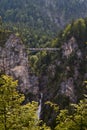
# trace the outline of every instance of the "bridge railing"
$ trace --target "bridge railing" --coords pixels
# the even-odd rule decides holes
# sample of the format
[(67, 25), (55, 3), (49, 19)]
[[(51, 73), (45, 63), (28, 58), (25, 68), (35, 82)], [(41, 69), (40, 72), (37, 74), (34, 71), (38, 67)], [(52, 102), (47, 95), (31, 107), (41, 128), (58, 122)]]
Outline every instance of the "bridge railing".
[(61, 49), (57, 48), (28, 48), (28, 50), (33, 51), (57, 51)]

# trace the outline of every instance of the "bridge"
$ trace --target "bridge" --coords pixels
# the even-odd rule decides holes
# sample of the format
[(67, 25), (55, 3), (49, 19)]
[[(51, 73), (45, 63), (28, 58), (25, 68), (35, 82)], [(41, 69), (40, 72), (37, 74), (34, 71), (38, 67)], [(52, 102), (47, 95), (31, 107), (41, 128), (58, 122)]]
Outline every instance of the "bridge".
[(28, 48), (29, 51), (59, 51), (61, 49), (57, 48)]

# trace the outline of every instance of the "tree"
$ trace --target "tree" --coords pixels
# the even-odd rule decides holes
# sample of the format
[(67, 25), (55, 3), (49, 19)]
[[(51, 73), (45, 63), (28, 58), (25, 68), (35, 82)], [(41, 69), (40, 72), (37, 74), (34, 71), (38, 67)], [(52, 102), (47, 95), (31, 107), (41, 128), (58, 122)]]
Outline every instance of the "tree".
[(57, 117), (57, 127), (56, 125), (55, 130), (71, 130), (69, 129), (74, 130), (87, 130), (87, 97), (85, 94), (85, 98), (82, 100), (77, 104), (72, 104), (71, 107), (72, 112), (70, 114), (68, 110), (60, 110), (60, 112), (58, 116)]
[(13, 81), (13, 79), (11, 77), (3, 75), (2, 77), (1, 75), (0, 82), (0, 129), (5, 130), (9, 130), (15, 128), (15, 126), (16, 124), (18, 128), (19, 124), (18, 125), (19, 121), (18, 121), (19, 119), (19, 114), (21, 110), (21, 105), (20, 105), (24, 99), (24, 96), (20, 94), (16, 91), (17, 81)]
[(0, 25), (2, 25), (2, 17), (0, 15)]
[(74, 130), (86, 130), (87, 128), (87, 101), (83, 100), (85, 101), (79, 101), (81, 102), (77, 105), (75, 104), (73, 105), (74, 107), (75, 112), (74, 113), (70, 115), (68, 111), (69, 110), (61, 110), (59, 115), (57, 117), (57, 127), (56, 125), (55, 130), (71, 130), (69, 129)]
[(12, 77), (4, 75), (3, 74), (0, 78), (0, 130), (43, 130), (41, 129), (46, 130), (51, 130), (45, 125), (39, 126), (39, 122), (36, 111), (37, 111), (38, 106), (37, 103), (34, 102), (26, 104), (27, 105), (22, 105), (22, 101), (23, 102), (25, 98), (23, 94), (18, 93), (16, 86), (17, 88), (17, 81), (14, 81)]

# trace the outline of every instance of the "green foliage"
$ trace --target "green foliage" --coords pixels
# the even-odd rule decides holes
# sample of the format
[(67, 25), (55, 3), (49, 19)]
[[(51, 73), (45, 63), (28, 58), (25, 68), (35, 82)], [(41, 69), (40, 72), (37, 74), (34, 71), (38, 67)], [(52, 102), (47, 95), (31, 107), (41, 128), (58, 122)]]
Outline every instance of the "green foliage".
[(2, 24), (2, 17), (0, 15), (0, 27)]
[(35, 72), (36, 72), (37, 67), (37, 63), (39, 59), (38, 58), (36, 55), (32, 55), (30, 58), (31, 63), (30, 61), (30, 63), (32, 67), (32, 71)]
[(17, 91), (17, 81), (14, 81), (13, 78), (10, 77), (5, 75), (2, 75), (0, 78), (0, 130), (43, 130), (41, 129), (46, 130), (50, 130), (50, 128), (46, 126), (46, 125), (42, 123), (42, 124), (40, 127), (39, 124), (40, 123), (37, 116), (37, 111), (36, 113), (38, 106), (38, 104), (34, 102), (26, 104), (27, 105), (22, 105), (22, 101), (23, 102), (25, 98), (23, 94), (19, 94)]
[(18, 1), (19, 0), (1, 0), (0, 3), (0, 15), (2, 16), (3, 20), (7, 22), (20, 23), (20, 24), (22, 23), (26, 24), (31, 27), (37, 30), (40, 29), (40, 32), (46, 32), (48, 34), (52, 34), (52, 35), (58, 31), (59, 29), (60, 28), (73, 19), (75, 19), (81, 17), (85, 16), (87, 15), (87, 4), (85, 0), (84, 1), (78, 0), (68, 0), (70, 1), (65, 0), (59, 1), (61, 0), (49, 1), (48, 2), (45, 0), (26, 0), (27, 1), (22, 0)]
[[(57, 53), (51, 52), (42, 51), (44, 52), (35, 53), (35, 55), (31, 56), (31, 66), (36, 73), (37, 71), (39, 78), (40, 76), (43, 83), (43, 81), (42, 77), (45, 76), (47, 76), (46, 87), (47, 91), (52, 94), (50, 94), (50, 100), (54, 102), (59, 104), (62, 109), (64, 108), (68, 108), (70, 104), (70, 97), (69, 97), (64, 94), (59, 94), (60, 87), (61, 82), (66, 82), (71, 76), (73, 79), (73, 83), (75, 87), (75, 93), (77, 96), (77, 100), (79, 101), (83, 96), (84, 91), (83, 82), (83, 76), (86, 72), (87, 69), (86, 64), (86, 48), (87, 44), (85, 44), (87, 40), (87, 19), (79, 19), (75, 21), (71, 21), (73, 22), (67, 26), (66, 27), (64, 31), (61, 31), (57, 38), (51, 41), (49, 46), (61, 48), (60, 49)], [(76, 41), (72, 45), (73, 48), (74, 44), (78, 46), (77, 49), (73, 50), (72, 54), (68, 57), (70, 58), (65, 58), (62, 53), (63, 51), (62, 47), (65, 41), (66, 43), (66, 45), (72, 37), (74, 37)], [(54, 116), (49, 114), (52, 113), (52, 110), (46, 111), (47, 110), (43, 110), (44, 112), (44, 120), (51, 122), (52, 120), (50, 121), (50, 118), (54, 118), (52, 117)], [(75, 67), (77, 67), (77, 72), (79, 73), (77, 77), (79, 78), (75, 79)], [(80, 49), (82, 57), (83, 58), (78, 58), (77, 51), (78, 53)], [(75, 123), (71, 120), (69, 121), (73, 122), (73, 126)], [(79, 86), (82, 84), (82, 87)], [(46, 109), (45, 107), (44, 109)], [(48, 96), (47, 97), (48, 99)], [(48, 108), (49, 110), (49, 107)], [(67, 127), (67, 124), (66, 125)]]
[(2, 21), (2, 18), (0, 16), (0, 46), (2, 46), (3, 47), (9, 36), (12, 32), (8, 29), (6, 29)]
[[(36, 60), (37, 62), (37, 64), (35, 64), (35, 69), (36, 67), (38, 71), (38, 68), (41, 70), (45, 68), (46, 69), (46, 66), (47, 66), (49, 66), (50, 62), (51, 59), (53, 61), (54, 59), (59, 57), (59, 60), (62, 55), (61, 54), (61, 50), (62, 48), (61, 47), (63, 43), (68, 41), (71, 37), (74, 37), (75, 38), (77, 43), (78, 43), (78, 47), (81, 49), (85, 49), (87, 41), (87, 20), (85, 19), (81, 19), (81, 18), (77, 20), (76, 21), (72, 21), (72, 23), (66, 26), (64, 30), (59, 33), (58, 37), (54, 39), (51, 41), (49, 39), (49, 44), (48, 43), (47, 41), (45, 44), (41, 44), (41, 47), (46, 47), (48, 46), (46, 45), (50, 45), (50, 47), (56, 47), (60, 48), (60, 50), (57, 54), (57, 51), (56, 53), (52, 53), (52, 51), (50, 54), (46, 52), (36, 53), (35, 54), (36, 56), (34, 57), (36, 57), (40, 60)], [(72, 58), (71, 56), (70, 59), (71, 61), (75, 60), (77, 56), (73, 54)], [(44, 67), (43, 67), (42, 68), (42, 63), (43, 65)], [(69, 61), (66, 62), (69, 63)], [(39, 68), (38, 66), (39, 64)]]
[(63, 34), (62, 35), (64, 40), (67, 40), (73, 36), (75, 37), (77, 41), (83, 42), (83, 43), (87, 41), (86, 34), (87, 34), (86, 30), (87, 28), (86, 19), (83, 19), (81, 18), (75, 21), (71, 21), (73, 22), (67, 26), (63, 32)]
[[(86, 6), (87, 2), (84, 1), (82, 5), (79, 1), (80, 0), (68, 0), (70, 1), (64, 0), (65, 1), (55, 0), (54, 3), (56, 4), (50, 4), (46, 5), (47, 6), (44, 11), (45, 4), (43, 0), (41, 2), (38, 0), (31, 0), (33, 1), (27, 0), (26, 1), (20, 0), (21, 1), (15, 0), (1, 0), (0, 3), (0, 15), (2, 16), (0, 19), (0, 45), (2, 45), (3, 46), (8, 37), (10, 33), (9, 29), (10, 30), (16, 34), (16, 35), (21, 37), (27, 47), (60, 47), (60, 50), (63, 43), (63, 42), (68, 40), (73, 36), (75, 37), (78, 43), (81, 43), (81, 48), (82, 50), (82, 45), (85, 46), (87, 42), (87, 19), (81, 19), (74, 21), (66, 27), (64, 31), (60, 32), (59, 37), (51, 41), (55, 30), (55, 32), (61, 27), (57, 27), (52, 21), (54, 21), (56, 15), (56, 11), (58, 13), (59, 11), (59, 15), (60, 17), (60, 12), (62, 13), (61, 18), (66, 23), (72, 19), (72, 18), (76, 18), (83, 15), (81, 15), (81, 10), (84, 14), (87, 10)], [(19, 104), (21, 104), (23, 100), (22, 98), (23, 96), (17, 93), (15, 88), (14, 92), (12, 87), (11, 91), (8, 91), (10, 87), (11, 86), (15, 87), (16, 83), (14, 86), (13, 84), (14, 80), (10, 79), (12, 82), (8, 84), (3, 81), (8, 80), (3, 78), (5, 77), (2, 77), (0, 83), (1, 81), (1, 85), (0, 92), (1, 93), (0, 100), (0, 113), (1, 111), (0, 118), (0, 123), (1, 127), (0, 129), (6, 129), (11, 130), (15, 129), (22, 130), (30, 130), (49, 129), (44, 125), (40, 127), (36, 115), (37, 103), (32, 103), (23, 106)], [(56, 61), (61, 59), (61, 52), (55, 53), (56, 54), (50, 53), (46, 53), (48, 52), (44, 51), (39, 53), (33, 53), (36, 55), (32, 55), (32, 53), (28, 52), (30, 55), (31, 64), (33, 72), (38, 72), (36, 73), (40, 76), (45, 73), (46, 73), (48, 77), (50, 77), (52, 73), (47, 71), (49, 66), (55, 64), (55, 68), (56, 68), (54, 72), (55, 77), (48, 81), (50, 85), (49, 90), (53, 92), (54, 96), (55, 94), (55, 90), (53, 90), (54, 88), (58, 91), (59, 87), (58, 85), (61, 79), (67, 78), (66, 74), (64, 78), (64, 74), (66, 67), (66, 62), (64, 65), (64, 61), (61, 60), (60, 67), (57, 65)], [(82, 117), (81, 118), (80, 113), (77, 112), (78, 109), (78, 105), (79, 105), (81, 109), (81, 105), (83, 106), (84, 102), (82, 100), (82, 105), (81, 102), (77, 105), (77, 109), (75, 105), (74, 107), (76, 110), (73, 115), (69, 114), (68, 110), (61, 110), (59, 115), (58, 118), (58, 124), (56, 128), (54, 129), (59, 130), (71, 129), (74, 130), (80, 130), (81, 127), (84, 129), (86, 128), (85, 125), (86, 125), (84, 117)], [(68, 100), (64, 96), (64, 101), (60, 99), (62, 99), (63, 98), (58, 99), (57, 95), (55, 99), (56, 103), (59, 100), (62, 102), (63, 106), (68, 104)], [(71, 56), (69, 61), (67, 61), (67, 66), (68, 64), (73, 67), (73, 62), (71, 63), (72, 59)], [(51, 16), (51, 21), (50, 19), (47, 15), (50, 11)], [(81, 125), (80, 121), (84, 122), (84, 126), (79, 126)], [(9, 23), (8, 24), (2, 22), (2, 17), (4, 22), (5, 21)], [(72, 76), (72, 74), (70, 70), (70, 74), (68, 77)], [(58, 17), (59, 21), (60, 25), (61, 25), (61, 21)], [(54, 5), (55, 9), (52, 9)], [(46, 9), (47, 13), (44, 13)], [(87, 67), (84, 67), (84, 71), (85, 69)], [(82, 69), (81, 67), (81, 71), (82, 73)], [(14, 96), (14, 100), (12, 99)], [(6, 40), (3, 42), (1, 41)], [(72, 58), (75, 59), (75, 57)], [(83, 116), (83, 112), (82, 115)]]
[(13, 34), (14, 32), (17, 36), (21, 36), (20, 37), (25, 45), (26, 45), (27, 49), (29, 47), (38, 47), (49, 46), (49, 44), (53, 37), (52, 37), (46, 33), (41, 31), (39, 30), (41, 29), (36, 30), (38, 29), (34, 29), (30, 27), (26, 24), (26, 25), (23, 23), (19, 23), (21, 24), (17, 23), (18, 24), (11, 23), (3, 23), (3, 25), (5, 29), (6, 30), (10, 30)]
[(4, 129), (2, 130), (10, 129), (14, 127), (14, 125), (18, 125), (18, 121), (15, 119), (18, 119), (18, 113), (20, 109), (19, 107), (21, 102), (24, 100), (24, 97), (20, 97), (22, 96), (17, 94), (19, 93), (16, 92), (17, 81), (13, 81), (13, 79), (7, 76), (3, 75), (0, 80), (0, 128)]
[(87, 99), (85, 98), (86, 99), (82, 100), (77, 104), (72, 104), (71, 107), (72, 105), (71, 111), (72, 109), (72, 113), (68, 113), (70, 112), (67, 110), (60, 110), (60, 112), (58, 116), (57, 117), (57, 127), (56, 125), (55, 130), (71, 130), (69, 129), (74, 130), (86, 130), (87, 128)]
[(51, 109), (52, 107), (54, 111), (57, 112), (59, 111), (59, 109), (58, 105), (53, 103), (49, 101), (48, 101), (44, 104), (49, 105), (50, 105)]

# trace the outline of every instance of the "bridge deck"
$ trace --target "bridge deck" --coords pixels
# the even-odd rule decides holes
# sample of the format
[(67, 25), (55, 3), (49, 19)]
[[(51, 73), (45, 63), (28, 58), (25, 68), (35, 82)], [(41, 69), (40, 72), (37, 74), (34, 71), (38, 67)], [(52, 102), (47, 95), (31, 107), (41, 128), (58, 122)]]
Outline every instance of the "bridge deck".
[(28, 48), (28, 50), (33, 51), (58, 51), (60, 49), (58, 48)]

